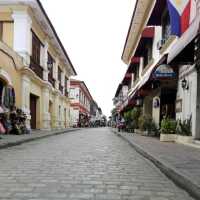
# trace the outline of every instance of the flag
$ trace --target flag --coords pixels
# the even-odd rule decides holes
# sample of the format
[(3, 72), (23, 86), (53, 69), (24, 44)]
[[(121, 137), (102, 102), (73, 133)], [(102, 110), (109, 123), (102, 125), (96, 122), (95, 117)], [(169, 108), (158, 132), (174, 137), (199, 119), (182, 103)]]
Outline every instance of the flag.
[(171, 29), (171, 33), (172, 35), (176, 35), (180, 37), (188, 28), (193, 20), (195, 16), (196, 12), (196, 4), (195, 6), (196, 1), (194, 0), (167, 0), (167, 3), (170, 17)]

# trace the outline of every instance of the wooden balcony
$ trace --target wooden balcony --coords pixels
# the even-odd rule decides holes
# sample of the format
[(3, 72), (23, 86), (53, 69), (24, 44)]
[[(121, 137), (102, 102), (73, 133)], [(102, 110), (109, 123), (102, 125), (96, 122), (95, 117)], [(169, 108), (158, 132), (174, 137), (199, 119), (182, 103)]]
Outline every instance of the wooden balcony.
[(30, 69), (34, 71), (39, 78), (43, 79), (43, 69), (39, 64), (35, 63), (33, 59), (31, 57), (30, 68)]

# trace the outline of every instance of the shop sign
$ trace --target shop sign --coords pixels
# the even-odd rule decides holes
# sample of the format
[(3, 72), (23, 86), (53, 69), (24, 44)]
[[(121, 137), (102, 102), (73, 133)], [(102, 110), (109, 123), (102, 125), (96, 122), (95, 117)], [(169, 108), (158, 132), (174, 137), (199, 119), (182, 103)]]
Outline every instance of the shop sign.
[(157, 78), (172, 78), (176, 77), (176, 73), (174, 71), (169, 65), (163, 64), (159, 66), (158, 66), (154, 73), (154, 77)]

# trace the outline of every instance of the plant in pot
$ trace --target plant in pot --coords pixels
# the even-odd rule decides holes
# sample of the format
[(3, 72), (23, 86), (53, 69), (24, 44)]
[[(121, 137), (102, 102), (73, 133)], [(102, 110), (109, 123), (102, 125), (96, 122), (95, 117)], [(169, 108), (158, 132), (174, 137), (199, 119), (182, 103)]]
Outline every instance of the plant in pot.
[(132, 113), (132, 117), (134, 122), (135, 128), (138, 128), (139, 125), (138, 125), (140, 114), (141, 116), (141, 109), (139, 107), (135, 107), (134, 109), (133, 107)]
[(176, 131), (176, 127), (177, 123), (174, 119), (164, 118), (161, 123), (161, 127), (160, 132), (161, 132), (160, 137), (160, 141), (165, 142), (174, 142), (176, 138), (176, 134), (175, 136)]
[(191, 116), (190, 119), (187, 119), (182, 122), (181, 120), (178, 120), (176, 128), (176, 132), (177, 136), (176, 142), (183, 143), (191, 143), (192, 141), (192, 135), (191, 126), (192, 128), (191, 120)]
[(147, 135), (155, 135), (155, 137), (158, 133), (158, 130), (156, 125), (151, 116), (149, 115), (143, 115), (142, 117), (141, 115), (138, 121), (139, 121), (139, 129), (142, 131), (147, 133)]

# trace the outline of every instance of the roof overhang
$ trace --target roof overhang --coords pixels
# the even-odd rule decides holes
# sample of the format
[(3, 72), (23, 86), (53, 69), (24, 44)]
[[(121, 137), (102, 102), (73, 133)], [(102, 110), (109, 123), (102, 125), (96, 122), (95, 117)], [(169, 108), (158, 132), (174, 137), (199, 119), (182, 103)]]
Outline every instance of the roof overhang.
[(132, 55), (134, 55), (135, 51), (140, 39), (142, 31), (146, 26), (148, 22), (149, 18), (154, 7), (156, 2), (156, 0), (137, 0), (129, 28), (129, 29), (124, 47), (123, 53), (122, 56), (122, 60), (127, 64), (129, 64), (131, 59)]
[(166, 1), (167, 0), (157, 0), (155, 4), (152, 12), (147, 25), (150, 26), (160, 26), (161, 24), (162, 17), (163, 13), (165, 10), (167, 6)]
[(54, 45), (59, 56), (63, 63), (66, 67), (72, 76), (77, 75), (77, 74), (69, 57), (58, 35), (45, 10), (40, 1), (41, 0), (1, 0), (0, 5), (23, 5), (28, 6), (32, 9), (34, 16), (41, 26), (41, 27), (50, 40), (53, 45)]
[(115, 97), (119, 97), (118, 96), (121, 90), (123, 85), (120, 83), (118, 86), (117, 91), (116, 89)]

